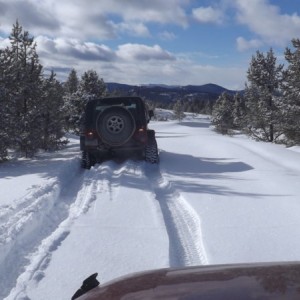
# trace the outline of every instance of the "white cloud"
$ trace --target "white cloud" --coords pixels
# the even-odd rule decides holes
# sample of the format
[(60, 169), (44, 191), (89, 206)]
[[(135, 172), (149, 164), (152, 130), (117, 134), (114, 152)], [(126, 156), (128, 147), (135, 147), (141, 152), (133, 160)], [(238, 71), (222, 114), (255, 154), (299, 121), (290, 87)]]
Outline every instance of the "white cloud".
[[(107, 81), (114, 81), (134, 84), (161, 83), (172, 85), (198, 85), (210, 83), (214, 83), (219, 84), (227, 88), (236, 90), (243, 89), (246, 81), (246, 68), (233, 68), (235, 67), (225, 68), (208, 65), (203, 65), (188, 61), (182, 60), (177, 60), (173, 62), (164, 61), (164, 63), (150, 63), (130, 65), (131, 64), (119, 65), (119, 73), (109, 74), (115, 77)], [(130, 67), (134, 68), (129, 74), (125, 71)]]
[(194, 18), (199, 22), (202, 23), (215, 23), (219, 24), (223, 22), (223, 17), (224, 19), (223, 13), (220, 9), (209, 6), (210, 7), (200, 7), (193, 9), (192, 13)]
[(248, 40), (247, 40), (242, 37), (238, 37), (236, 41), (237, 41), (237, 47), (239, 51), (244, 51), (252, 48), (256, 48), (256, 49), (263, 45), (262, 41), (256, 39)]
[(120, 45), (118, 48), (117, 55), (124, 60), (131, 61), (148, 61), (152, 60), (165, 61), (171, 61), (175, 60), (175, 57), (167, 51), (162, 49), (159, 45), (155, 45), (152, 47), (145, 45), (137, 44), (133, 44), (127, 43), (129, 44)]
[(160, 39), (165, 40), (171, 41), (172, 40), (176, 39), (176, 35), (172, 32), (166, 31), (162, 31), (164, 32), (159, 33), (159, 35), (158, 35)]
[(137, 22), (129, 22), (127, 23), (123, 22), (115, 25), (116, 30), (120, 32), (124, 32), (130, 35), (140, 37), (147, 37), (151, 36), (151, 35), (148, 29), (143, 23)]
[(183, 6), (187, 4), (188, 0), (170, 0), (166, 1), (154, 0), (150, 1), (146, 0), (131, 0), (129, 5), (124, 4), (124, 1), (116, 0), (103, 1), (93, 0), (86, 1), (78, 0), (66, 0), (62, 1), (50, 0), (37, 1), (35, 0), (14, 0), (6, 1), (0, 0), (0, 13), (1, 21), (0, 30), (9, 35), (12, 25), (18, 19), (23, 27), (35, 36), (42, 35), (47, 35), (53, 37), (58, 36), (72, 38), (78, 38), (87, 40), (88, 38), (107, 39), (114, 38), (118, 35), (118, 31), (124, 32), (138, 36), (150, 36), (147, 23), (175, 24), (181, 26), (187, 26), (188, 22), (186, 14)]
[(124, 1), (117, 0), (103, 1), (94, 0), (95, 5), (101, 6), (101, 9), (106, 12), (115, 13), (123, 17), (124, 20), (128, 21), (137, 20), (143, 22), (156, 22), (164, 24), (168, 23), (177, 24), (181, 26), (187, 26), (187, 18), (185, 10), (184, 11), (183, 6), (189, 2), (188, 0), (170, 0), (166, 1), (156, 0), (148, 1), (150, 0), (131, 0), (129, 5), (124, 5)]
[(174, 85), (199, 85), (209, 83), (214, 83), (219, 84), (227, 88), (236, 90), (243, 89), (246, 81), (246, 66), (238, 68), (233, 67), (225, 68), (207, 65), (201, 65), (191, 61), (177, 59), (174, 61), (145, 61), (142, 63), (138, 63), (135, 61), (130, 61), (128, 60), (114, 65), (115, 69), (106, 68), (102, 65), (99, 66), (99, 72), (106, 82), (115, 82), (131, 84), (143, 84), (156, 83)]
[(0, 49), (3, 49), (11, 45), (10, 40), (7, 38), (1, 38), (1, 35), (0, 37)]
[(37, 51), (40, 59), (44, 67), (47, 69), (51, 68), (56, 69), (61, 68), (66, 70), (80, 66), (85, 67), (89, 69), (102, 62), (111, 62), (117, 60), (116, 54), (109, 47), (89, 42), (80, 42), (80, 40), (59, 38), (55, 39), (51, 39), (43, 36), (36, 37), (37, 47)]
[(237, 10), (237, 20), (242, 24), (246, 25), (250, 30), (261, 38), (264, 42), (276, 45), (283, 46), (292, 39), (299, 36), (300, 28), (300, 16), (295, 13), (291, 15), (281, 13), (279, 7), (274, 5), (271, 5), (268, 0), (235, 0), (232, 2)]
[(56, 16), (51, 9), (45, 9), (44, 5), (40, 1), (41, 5), (36, 5), (36, 2), (28, 0), (20, 1), (15, 0), (7, 1), (0, 1), (0, 21), (0, 30), (6, 35), (10, 34), (12, 29), (12, 25), (18, 20), (21, 26), (35, 36), (39, 32), (43, 32), (43, 34), (51, 34), (51, 32), (58, 32), (60, 29), (60, 23)]
[[(210, 66), (202, 66), (194, 60), (183, 59), (183, 57), (170, 52), (158, 45), (151, 46), (140, 43), (127, 43), (116, 46), (117, 41), (124, 41), (124, 34), (136, 37), (148, 37), (152, 39), (158, 36), (165, 40), (173, 40), (178, 37), (168, 30), (177, 26), (185, 28), (189, 25), (186, 10), (193, 1), (187, 0), (170, 0), (166, 1), (156, 0), (130, 0), (130, 4), (124, 5), (125, 1), (115, 0), (104, 1), (94, 0), (65, 0), (61, 1), (51, 0), (0, 0), (0, 29), (5, 38), (11, 31), (12, 25), (18, 19), (25, 30), (34, 35), (40, 60), (45, 69), (54, 69), (61, 79), (65, 78), (71, 68), (75, 68), (80, 75), (87, 70), (94, 69), (106, 81), (112, 81), (135, 84), (149, 83), (184, 84), (201, 84), (212, 82), (231, 88), (238, 86), (243, 89), (245, 70), (230, 68), (221, 68)], [(220, 10), (212, 8), (192, 12), (199, 21), (210, 22), (220, 22), (224, 16)], [(114, 49), (105, 45), (104, 39), (116, 39)], [(161, 34), (150, 32), (150, 24), (157, 29), (161, 27)], [(0, 46), (8, 40), (1, 39)], [(164, 27), (165, 23), (169, 27)]]
[(70, 69), (75, 68), (79, 75), (90, 69), (94, 70), (107, 82), (116, 82), (133, 84), (163, 83), (172, 85), (203, 84), (210, 82), (216, 83), (232, 89), (243, 89), (245, 80), (246, 68), (225, 68), (207, 65), (201, 65), (190, 59), (181, 55), (177, 56), (167, 51), (158, 45), (149, 46), (141, 44), (121, 44), (115, 52), (107, 46), (94, 43), (84, 43), (74, 39), (51, 39), (47, 37), (38, 36), (37, 40), (39, 57), (45, 69), (54, 69), (61, 80), (65, 79)]

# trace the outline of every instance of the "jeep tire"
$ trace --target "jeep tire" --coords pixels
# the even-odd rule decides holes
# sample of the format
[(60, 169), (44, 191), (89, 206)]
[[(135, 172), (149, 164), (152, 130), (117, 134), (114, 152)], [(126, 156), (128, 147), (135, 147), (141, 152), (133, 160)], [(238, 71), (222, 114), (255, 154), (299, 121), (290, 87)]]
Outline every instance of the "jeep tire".
[(132, 115), (126, 108), (119, 106), (113, 106), (108, 108), (101, 112), (97, 118), (96, 123), (96, 129), (100, 137), (102, 138), (103, 142), (111, 146), (120, 146), (126, 143), (132, 136), (135, 131), (136, 127), (135, 121)]
[(93, 156), (88, 152), (86, 151), (82, 151), (81, 166), (81, 167), (85, 169), (89, 169), (95, 164), (95, 160)]
[(148, 133), (148, 139), (147, 144), (145, 148), (145, 161), (150, 163), (155, 164), (159, 163), (159, 156), (157, 142), (155, 136), (155, 131), (153, 130), (149, 130)]

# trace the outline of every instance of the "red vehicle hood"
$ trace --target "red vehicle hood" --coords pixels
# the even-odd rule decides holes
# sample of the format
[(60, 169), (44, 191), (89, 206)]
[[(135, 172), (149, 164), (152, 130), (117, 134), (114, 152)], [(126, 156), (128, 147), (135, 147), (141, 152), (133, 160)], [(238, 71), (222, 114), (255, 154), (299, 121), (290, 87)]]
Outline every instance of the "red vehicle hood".
[(225, 265), (217, 265), (193, 267), (188, 267), (177, 269), (162, 269), (138, 273), (118, 279), (101, 286), (95, 288), (78, 298), (78, 300), (101, 300), (122, 299), (127, 300), (132, 299), (136, 300), (149, 299), (186, 299), (194, 300), (198, 299), (203, 300), (237, 300), (268, 299), (272, 300), (291, 299), (300, 299), (300, 262), (289, 263), (268, 263)]

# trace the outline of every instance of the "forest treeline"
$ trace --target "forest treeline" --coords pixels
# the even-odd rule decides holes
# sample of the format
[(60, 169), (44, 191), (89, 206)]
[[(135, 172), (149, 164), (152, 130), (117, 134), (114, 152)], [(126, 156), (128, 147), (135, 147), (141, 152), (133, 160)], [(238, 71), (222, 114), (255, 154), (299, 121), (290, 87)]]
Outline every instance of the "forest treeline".
[(258, 140), (270, 142), (282, 143), (288, 145), (300, 144), (300, 39), (292, 39), (293, 50), (286, 48), (284, 55), (287, 62), (287, 66), (277, 63), (277, 59), (272, 49), (265, 53), (258, 51), (252, 58), (247, 73), (248, 82), (243, 93), (237, 94), (233, 96), (223, 93), (216, 102), (213, 108), (212, 117), (212, 121), (217, 131), (223, 134), (231, 134), (236, 130), (241, 131)]
[[(80, 119), (87, 100), (108, 95), (104, 80), (93, 70), (88, 70), (79, 78), (75, 69), (70, 70), (67, 80), (63, 83), (59, 81), (53, 71), (47, 77), (44, 73), (44, 69), (39, 60), (34, 39), (17, 21), (13, 26), (9, 37), (10, 46), (0, 50), (0, 161), (8, 158), (10, 153), (17, 153), (26, 157), (31, 157), (39, 150), (54, 150), (59, 149), (67, 143), (66, 132), (79, 133)], [(288, 144), (296, 144), (300, 142), (300, 41), (296, 39), (292, 43), (296, 50), (285, 49), (285, 57), (288, 63), (286, 68), (282, 65), (278, 65), (272, 49), (266, 54), (257, 51), (256, 55), (252, 57), (248, 72), (248, 82), (243, 93), (233, 96), (223, 93), (218, 99), (214, 105), (209, 101), (182, 101), (177, 98), (172, 107), (180, 120), (183, 111), (212, 114), (212, 121), (218, 131), (224, 134), (231, 133), (235, 130), (241, 130), (254, 138), (271, 142), (280, 142)]]
[(106, 92), (106, 86), (102, 78), (93, 70), (86, 71), (79, 79), (75, 70), (71, 70), (66, 82), (62, 83), (57, 79), (55, 72), (45, 77), (43, 67), (39, 61), (34, 40), (27, 31), (23, 31), (22, 26), (16, 21), (9, 36), (10, 46), (0, 50), (0, 160), (8, 159), (9, 151), (31, 158), (38, 150), (56, 150), (68, 143), (64, 135), (69, 131), (79, 133), (79, 123), (83, 108), (88, 99), (104, 96)]

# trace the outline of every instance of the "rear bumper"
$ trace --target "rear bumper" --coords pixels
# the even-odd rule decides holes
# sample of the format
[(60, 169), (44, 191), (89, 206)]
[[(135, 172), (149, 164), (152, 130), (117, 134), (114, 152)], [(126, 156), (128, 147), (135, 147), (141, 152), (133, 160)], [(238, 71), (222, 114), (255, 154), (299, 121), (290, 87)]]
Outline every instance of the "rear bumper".
[(80, 150), (83, 151), (87, 151), (95, 155), (95, 154), (99, 154), (109, 152), (125, 152), (140, 151), (144, 150), (144, 149), (146, 145), (147, 144), (139, 142), (133, 139), (129, 141), (123, 145), (119, 146), (111, 146), (100, 142), (99, 140), (95, 139), (87, 139), (84, 137), (80, 137)]

